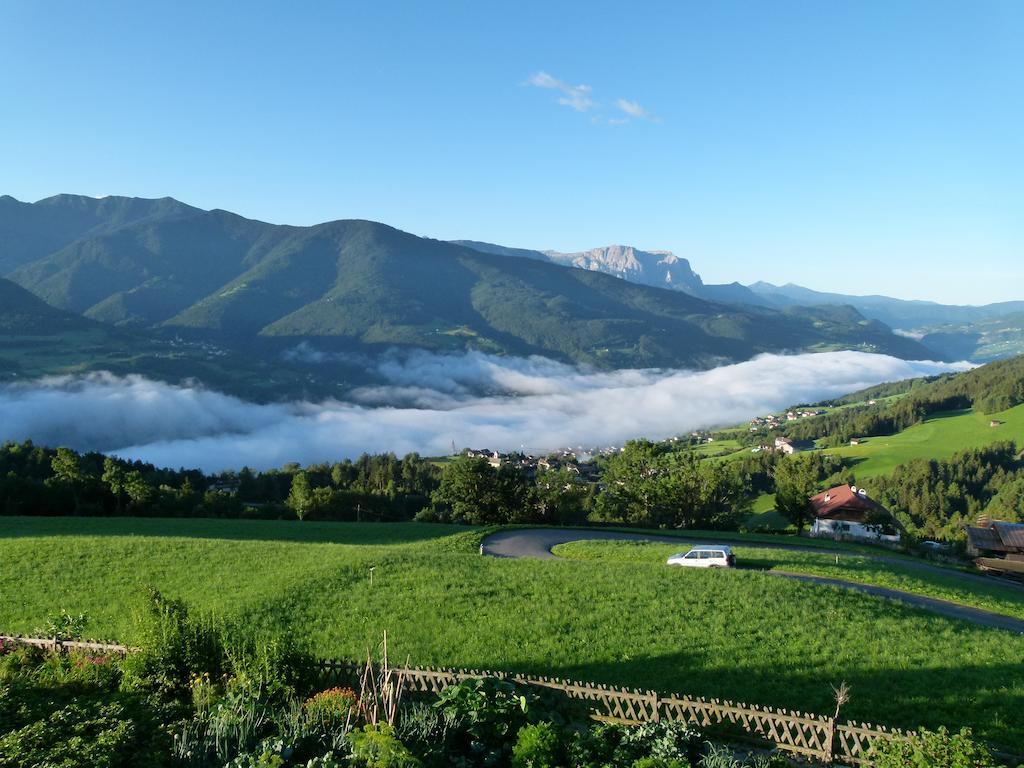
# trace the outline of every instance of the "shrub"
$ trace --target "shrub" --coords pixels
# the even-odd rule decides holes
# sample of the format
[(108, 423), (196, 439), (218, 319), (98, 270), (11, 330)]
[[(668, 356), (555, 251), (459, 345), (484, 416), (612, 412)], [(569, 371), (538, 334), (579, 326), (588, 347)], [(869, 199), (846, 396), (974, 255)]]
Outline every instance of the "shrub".
[(306, 700), (302, 706), (303, 714), (309, 721), (321, 724), (326, 727), (335, 727), (348, 723), (357, 711), (358, 703), (358, 695), (350, 688), (335, 687), (318, 693)]
[(955, 734), (951, 734), (943, 727), (934, 732), (922, 729), (908, 738), (893, 737), (881, 740), (873, 746), (870, 755), (876, 768), (993, 768), (997, 765), (988, 748), (973, 739), (971, 729), (965, 728)]
[(689, 768), (689, 763), (674, 759), (670, 759), (655, 757), (647, 757), (637, 760), (632, 764), (631, 768)]
[(376, 726), (368, 725), (349, 734), (348, 738), (353, 766), (360, 768), (419, 768), (422, 764), (398, 739), (390, 726), (382, 724)]
[(676, 762), (685, 766), (696, 763), (700, 745), (700, 733), (687, 724), (677, 721), (662, 721), (635, 726), (627, 726), (612, 724), (601, 724), (577, 734), (570, 748), (570, 764), (575, 765), (599, 765), (632, 766), (639, 761), (650, 759), (649, 766), (673, 766)]
[(124, 707), (116, 703), (100, 705), (85, 702), (70, 704), (21, 728), (0, 736), (0, 764), (8, 768), (35, 768), (39, 766), (53, 766), (61, 768), (94, 768), (101, 765), (110, 768), (158, 765), (159, 761), (143, 743), (153, 735), (145, 733), (147, 724), (138, 724)]
[(129, 690), (157, 690), (182, 698), (190, 691), (192, 682), (196, 676), (205, 673), (220, 678), (224, 671), (225, 654), (220, 633), (210, 619), (192, 616), (183, 602), (166, 598), (155, 589), (149, 588), (144, 610), (137, 615), (131, 643), (140, 650), (127, 656), (121, 666), (124, 673), (123, 686)]
[(453, 726), (446, 749), (453, 756), (488, 765), (507, 764), (515, 736), (521, 728), (529, 723), (531, 715), (531, 704), (537, 700), (532, 693), (522, 692), (510, 683), (489, 679), (474, 679), (463, 681), (444, 690), (434, 705)]
[(313, 667), (312, 659), (298, 648), (288, 635), (255, 641), (242, 638), (224, 644), (226, 661), (224, 665), (230, 672), (228, 690), (245, 690), (248, 695), (263, 701), (282, 706), (296, 693), (307, 689)]
[(518, 734), (515, 746), (513, 746), (511, 764), (512, 768), (556, 768), (563, 763), (563, 750), (561, 736), (557, 728), (552, 723), (543, 722), (523, 727)]
[(44, 626), (33, 631), (33, 635), (40, 637), (55, 638), (59, 640), (80, 640), (88, 621), (85, 614), (74, 615), (62, 609), (60, 613), (49, 618)]
[(697, 754), (701, 741), (699, 732), (688, 724), (680, 721), (660, 721), (648, 723), (625, 729), (621, 741), (619, 751), (632, 760), (649, 757), (670, 761), (679, 761), (685, 764), (696, 760)]

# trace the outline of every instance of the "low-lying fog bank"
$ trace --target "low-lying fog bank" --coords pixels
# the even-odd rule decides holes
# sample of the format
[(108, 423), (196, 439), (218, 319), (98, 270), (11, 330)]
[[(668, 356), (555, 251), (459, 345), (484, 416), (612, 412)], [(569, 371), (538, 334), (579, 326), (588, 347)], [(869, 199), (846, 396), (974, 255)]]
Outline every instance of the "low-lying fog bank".
[(109, 452), (170, 467), (199, 467), (209, 472), (247, 466), (264, 469), (295, 461), (305, 464), (354, 457), (365, 451), (449, 455), (453, 446), (541, 452), (571, 446), (618, 445), (633, 437), (663, 438), (701, 428), (728, 425), (796, 403), (817, 401), (883, 382), (971, 367), (854, 352), (762, 356), (747, 362), (701, 371), (646, 369), (593, 372), (542, 358), (509, 358), (477, 353), (442, 355), (425, 353), (381, 358), (376, 370), (387, 384), (355, 390), (350, 401), (304, 402), (258, 405), (197, 386), (175, 386), (134, 376), (119, 377), (108, 374), (50, 378), (0, 387), (0, 440), (33, 440), (41, 444)]

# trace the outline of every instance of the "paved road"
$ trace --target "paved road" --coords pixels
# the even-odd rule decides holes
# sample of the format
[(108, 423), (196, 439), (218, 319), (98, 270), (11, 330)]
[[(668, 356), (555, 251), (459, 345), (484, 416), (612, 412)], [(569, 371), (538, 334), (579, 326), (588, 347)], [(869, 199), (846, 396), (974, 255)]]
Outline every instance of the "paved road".
[[(604, 530), (586, 530), (540, 528), (502, 531), (485, 538), (482, 544), (482, 553), (493, 557), (548, 559), (557, 559), (551, 550), (555, 545), (580, 540), (623, 540), (654, 541), (678, 544), (681, 550), (698, 543), (712, 543), (712, 540), (684, 539), (653, 534), (637, 534)], [(977, 625), (1002, 629), (1024, 634), (1024, 620), (935, 598), (927, 597), (888, 588), (861, 584), (844, 580), (779, 571), (765, 571), (770, 575), (807, 582), (844, 588), (894, 600), (922, 608), (947, 617), (968, 621)], [(929, 564), (889, 557), (838, 552), (833, 550), (781, 544), (762, 543), (738, 544), (732, 546), (750, 546), (809, 552), (842, 557), (867, 556), (880, 561), (894, 563), (917, 570), (938, 572), (948, 577), (952, 571)], [(992, 580), (976, 574), (958, 573), (965, 581), (992, 584)]]

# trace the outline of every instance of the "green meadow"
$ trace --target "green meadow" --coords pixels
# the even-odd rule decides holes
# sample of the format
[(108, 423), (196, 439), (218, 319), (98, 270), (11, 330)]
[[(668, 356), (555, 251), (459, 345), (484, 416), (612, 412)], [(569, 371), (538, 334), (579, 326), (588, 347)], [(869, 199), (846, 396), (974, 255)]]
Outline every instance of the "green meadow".
[[(1024, 750), (1024, 669), (1024, 636), (978, 627), (847, 590), (794, 582), (754, 570), (718, 571), (672, 569), (642, 558), (563, 561), (526, 561), (485, 558), (476, 553), (481, 532), (449, 526), (190, 520), (0, 518), (0, 629), (29, 633), (59, 609), (88, 614), (88, 634), (115, 639), (129, 639), (141, 589), (148, 584), (216, 615), (242, 633), (289, 633), (320, 657), (360, 656), (388, 630), (393, 657), (417, 664), (516, 670), (821, 712), (831, 709), (832, 686), (846, 680), (853, 692), (845, 712), (849, 718), (904, 727), (971, 726), (981, 736), (1009, 749)], [(790, 554), (764, 554), (793, 568)]]
[[(772, 571), (819, 576), (893, 589), (961, 604), (1024, 619), (1024, 589), (993, 581), (989, 584), (982, 583), (954, 569), (940, 568), (923, 568), (917, 560), (894, 558), (881, 561), (868, 555), (838, 551), (832, 554), (748, 546), (733, 546), (739, 568), (768, 572)], [(635, 541), (582, 540), (556, 546), (552, 552), (566, 559), (606, 562), (624, 562), (663, 565), (672, 554), (685, 550), (689, 547), (675, 544)]]
[[(865, 438), (859, 445), (828, 449), (828, 452), (852, 461), (853, 469), (858, 478), (868, 478), (890, 473), (898, 465), (914, 459), (949, 459), (958, 451), (981, 447), (997, 441), (1014, 441), (1024, 448), (1024, 404), (999, 413), (983, 414), (971, 410), (938, 414), (895, 435), (869, 438)], [(990, 427), (991, 420), (1005, 422), (997, 427)]]

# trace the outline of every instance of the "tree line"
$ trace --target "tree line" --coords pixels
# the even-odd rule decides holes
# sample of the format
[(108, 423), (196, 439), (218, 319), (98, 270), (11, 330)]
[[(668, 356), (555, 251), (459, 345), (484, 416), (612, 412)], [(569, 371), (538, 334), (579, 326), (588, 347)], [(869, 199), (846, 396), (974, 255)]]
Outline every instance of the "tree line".
[(127, 515), (161, 517), (225, 517), (284, 518), (297, 514), (290, 502), (293, 486), (301, 487), (304, 482), (315, 491), (315, 505), (301, 516), (341, 520), (408, 520), (430, 503), (430, 497), (439, 484), (440, 468), (414, 453), (399, 459), (393, 454), (369, 455), (332, 464), (319, 464), (301, 468), (297, 463), (259, 473), (245, 467), (237, 472), (206, 474), (196, 469), (168, 469), (137, 461), (128, 461), (94, 452), (79, 453), (68, 448), (47, 448), (28, 442), (0, 445), (0, 513), (8, 515)]

